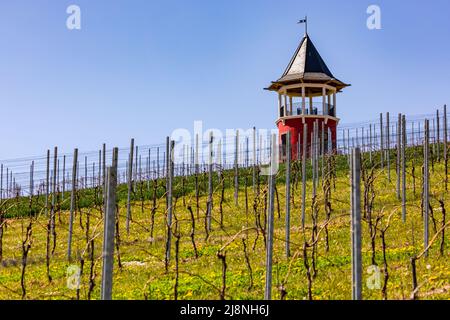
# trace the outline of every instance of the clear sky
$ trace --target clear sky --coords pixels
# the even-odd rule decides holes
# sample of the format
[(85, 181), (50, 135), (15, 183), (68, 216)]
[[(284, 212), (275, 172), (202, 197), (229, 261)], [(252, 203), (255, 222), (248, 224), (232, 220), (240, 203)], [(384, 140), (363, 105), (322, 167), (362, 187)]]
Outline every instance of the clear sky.
[[(161, 1), (145, 0), (45, 0), (1, 0), (0, 5), (0, 159), (44, 154), (46, 149), (58, 145), (63, 152), (71, 152), (75, 146), (85, 150), (97, 150), (104, 141), (109, 146), (127, 147), (132, 136), (139, 145), (159, 143), (176, 128), (192, 129), (194, 120), (202, 120), (207, 128), (274, 128), (277, 105), (276, 94), (262, 90), (271, 82), (280, 77), (304, 33), (303, 26), (295, 23), (307, 13), (309, 20), (309, 34), (330, 69), (337, 78), (353, 85), (338, 95), (338, 115), (344, 123), (375, 119), (380, 112), (415, 114), (429, 113), (449, 102), (450, 42), (449, 0), (417, 1), (352, 1), (194, 0)], [(66, 7), (76, 3), (81, 9), (81, 30), (68, 30), (66, 26)], [(380, 5), (382, 30), (370, 30), (366, 27), (367, 7), (372, 4)]]

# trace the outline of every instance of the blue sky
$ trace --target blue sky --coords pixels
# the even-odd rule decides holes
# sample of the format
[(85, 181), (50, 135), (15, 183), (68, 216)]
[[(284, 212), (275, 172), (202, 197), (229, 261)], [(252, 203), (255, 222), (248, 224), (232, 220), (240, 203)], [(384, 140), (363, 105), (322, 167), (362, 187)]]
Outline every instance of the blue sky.
[[(274, 128), (277, 105), (276, 95), (262, 89), (281, 75), (303, 35), (303, 27), (295, 23), (307, 13), (309, 20), (309, 34), (334, 76), (353, 85), (338, 96), (338, 115), (344, 123), (375, 119), (380, 112), (415, 114), (429, 113), (448, 102), (450, 61), (449, 18), (450, 4), (449, 0), (417, 1), (324, 1), (209, 0), (167, 1), (45, 0), (25, 1), (18, 0), (0, 2), (0, 105), (1, 111), (0, 138), (0, 159), (44, 154), (46, 149), (57, 145), (65, 152), (71, 152), (75, 146), (85, 150), (97, 150), (104, 141), (109, 146), (126, 147), (133, 136), (139, 145), (159, 143), (176, 128), (192, 129), (194, 120), (203, 120), (205, 127), (224, 129), (229, 128)], [(367, 8), (371, 3), (381, 6), (382, 30), (368, 30), (366, 26)], [(66, 27), (66, 8), (72, 4), (80, 5), (82, 29), (69, 31)]]

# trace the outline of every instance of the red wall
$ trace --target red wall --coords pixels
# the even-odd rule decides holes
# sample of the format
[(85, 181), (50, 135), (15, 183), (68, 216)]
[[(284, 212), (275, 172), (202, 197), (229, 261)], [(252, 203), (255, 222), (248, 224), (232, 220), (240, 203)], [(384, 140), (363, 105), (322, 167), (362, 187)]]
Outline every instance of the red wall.
[[(281, 135), (287, 133), (290, 129), (291, 135), (291, 157), (293, 160), (297, 159), (298, 151), (297, 152), (299, 135), (300, 133), (300, 137), (301, 147), (300, 154), (302, 153), (303, 145), (303, 118), (294, 118), (292, 119), (286, 119), (284, 125), (283, 121), (279, 121), (277, 125), (279, 130), (280, 142), (281, 145)], [(307, 129), (308, 133), (307, 135), (308, 147), (307, 146), (308, 156), (310, 152), (311, 134), (312, 136), (313, 126), (314, 122), (317, 121), (319, 130), (319, 140), (321, 136), (322, 121), (325, 123), (325, 119), (320, 117), (305, 117), (305, 122), (307, 125)], [(331, 130), (331, 137), (333, 149), (334, 151), (336, 147), (336, 132), (337, 122), (329, 118), (327, 122), (324, 126), (325, 132), (325, 136), (329, 127)]]

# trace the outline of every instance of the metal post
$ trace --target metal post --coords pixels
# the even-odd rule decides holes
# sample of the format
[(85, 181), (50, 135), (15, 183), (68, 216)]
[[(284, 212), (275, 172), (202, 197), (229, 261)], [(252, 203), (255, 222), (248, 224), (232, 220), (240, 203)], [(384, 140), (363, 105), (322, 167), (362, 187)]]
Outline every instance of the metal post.
[(398, 117), (397, 130), (396, 135), (397, 133), (397, 165), (396, 169), (397, 173), (397, 197), (399, 201), (401, 198), (400, 184), (401, 180), (400, 172), (401, 162), (401, 141), (402, 121), (402, 116), (399, 112)]
[(167, 236), (165, 262), (166, 260), (166, 268), (170, 261), (171, 242), (171, 238), (172, 234), (171, 231), (173, 211), (172, 203), (173, 173), (173, 159), (174, 145), (174, 141), (169, 141), (170, 149), (169, 149), (166, 157), (169, 161), (166, 163), (168, 171), (167, 174), (167, 193), (166, 191), (167, 197)]
[(56, 181), (57, 173), (58, 151), (57, 147), (54, 147), (54, 156), (52, 184), (52, 201), (51, 205), (50, 222), (51, 222), (50, 227), (50, 233), (53, 234), (55, 229), (55, 214), (56, 196), (57, 198), (56, 191), (56, 185), (57, 179)]
[(65, 187), (66, 189), (66, 155), (64, 155), (63, 158), (63, 169), (62, 186), (62, 200), (64, 200), (64, 194), (66, 190)]
[(406, 138), (406, 119), (404, 114), (402, 117), (402, 140), (401, 157), (402, 165), (401, 163), (402, 169), (402, 216), (403, 222), (406, 222), (406, 162), (405, 153), (407, 141)]
[[(48, 215), (49, 197), (49, 187), (50, 181), (49, 183), (50, 165), (50, 150), (47, 150), (46, 176), (46, 184), (45, 188), (46, 192), (45, 201), (45, 214)], [(7, 189), (8, 187), (8, 182), (7, 184)], [(8, 177), (8, 174), (7, 175)]]
[(286, 257), (289, 258), (290, 256), (290, 196), (291, 162), (291, 133), (289, 129), (286, 138), (286, 177), (285, 206), (286, 210), (285, 223), (285, 249)]
[(157, 159), (156, 163), (157, 167), (157, 179), (161, 178), (160, 177), (160, 150), (158, 146), (157, 149)]
[(253, 170), (252, 175), (253, 189), (255, 195), (256, 193), (256, 129), (257, 128), (253, 127)]
[(75, 211), (75, 201), (76, 201), (75, 197), (77, 186), (76, 178), (77, 176), (78, 151), (78, 150), (79, 149), (75, 149), (73, 158), (72, 175), (71, 195), (70, 202), (70, 215), (69, 224), (68, 245), (68, 260), (71, 261), (71, 247), (72, 243), (73, 223)]
[[(424, 163), (423, 194), (423, 207), (424, 229), (424, 248), (428, 247), (429, 239), (429, 121), (427, 118), (425, 121), (425, 129), (424, 152)], [(424, 256), (428, 256), (428, 251), (426, 251)]]
[(373, 145), (372, 141), (373, 143), (372, 134), (372, 124), (370, 124), (369, 127), (369, 158), (371, 165), (372, 163), (372, 151)]
[(209, 140), (208, 165), (208, 197), (207, 218), (207, 227), (208, 231), (211, 231), (212, 209), (213, 193), (212, 170), (213, 172), (213, 142), (214, 136), (213, 138), (213, 133), (211, 130)]
[(317, 160), (318, 133), (318, 123), (316, 120), (313, 125), (313, 142), (311, 147), (313, 156), (312, 155), (313, 171), (313, 198), (315, 198), (317, 193), (317, 182), (318, 176), (317, 178), (318, 172), (317, 168), (318, 169), (317, 165), (318, 159)]
[(306, 172), (307, 150), (307, 146), (308, 140), (307, 135), (308, 131), (307, 127), (307, 123), (305, 123), (303, 127), (303, 144), (302, 165), (302, 192), (301, 213), (301, 219), (302, 227), (304, 230), (305, 220), (306, 198)]
[(447, 139), (447, 107), (448, 106), (444, 105), (444, 114), (443, 118), (444, 122), (444, 131), (443, 135), (444, 143), (444, 149), (445, 177), (445, 189), (447, 192), (448, 188), (448, 158)]
[(388, 111), (386, 114), (386, 138), (387, 164), (388, 179), (389, 183), (391, 181), (390, 170), (390, 115)]
[(384, 150), (383, 145), (384, 147), (383, 126), (383, 115), (384, 114), (380, 113), (380, 153), (381, 165), (381, 169), (385, 168), (384, 167), (384, 159), (383, 154)]
[(321, 142), (320, 146), (321, 164), (321, 179), (323, 182), (324, 170), (324, 165), (325, 147), (325, 137), (324, 133), (325, 129), (325, 125), (324, 122), (321, 122), (321, 131), (320, 136)]
[[(34, 194), (34, 161), (32, 161), (30, 168), (30, 198), (32, 198)], [(0, 197), (0, 202), (1, 200), (1, 195)]]
[(267, 219), (267, 227), (268, 225), (267, 233), (266, 262), (265, 292), (264, 299), (267, 300), (271, 300), (272, 278), (272, 268), (273, 246), (274, 222), (273, 223), (274, 215), (274, 193), (275, 177), (276, 175), (274, 171), (276, 164), (276, 160), (277, 144), (276, 135), (273, 134), (271, 140), (271, 166), (269, 176), (269, 193)]
[(238, 166), (239, 140), (239, 130), (236, 131), (235, 150), (234, 169), (235, 170), (234, 175), (234, 180), (235, 188), (234, 193), (235, 205), (238, 206), (238, 196), (239, 184), (239, 180), (238, 173), (239, 175), (238, 168), (240, 166)]
[[(106, 195), (106, 145), (107, 144), (103, 143), (102, 148), (102, 164), (99, 163), (99, 169), (100, 173), (99, 180), (99, 182), (101, 178), (101, 183), (103, 187), (103, 196), (105, 199)], [(106, 206), (105, 209), (106, 211)]]
[(4, 194), (3, 189), (3, 164), (1, 164), (0, 167), (0, 205), (3, 200), (3, 192)]
[(129, 228), (131, 217), (131, 195), (132, 191), (133, 175), (133, 162), (134, 142), (134, 138), (132, 138), (130, 144), (130, 150), (128, 162), (128, 174), (127, 181), (128, 185), (127, 202), (126, 228), (127, 234), (129, 234)]
[(361, 244), (361, 230), (360, 185), (360, 171), (361, 167), (360, 158), (360, 148), (356, 148), (352, 150), (352, 171), (351, 175), (352, 181), (352, 208), (351, 212), (352, 222), (352, 290), (352, 296), (353, 300), (362, 300), (362, 267)]
[(437, 110), (436, 113), (436, 120), (437, 128), (436, 126), (437, 142), (437, 158), (439, 162), (440, 160), (440, 121), (439, 110)]
[(112, 300), (113, 263), (114, 261), (114, 245), (115, 231), (116, 209), (116, 196), (118, 149), (114, 147), (113, 154), (112, 166), (107, 168), (106, 180), (106, 208), (104, 222), (103, 256), (101, 295), (102, 300)]

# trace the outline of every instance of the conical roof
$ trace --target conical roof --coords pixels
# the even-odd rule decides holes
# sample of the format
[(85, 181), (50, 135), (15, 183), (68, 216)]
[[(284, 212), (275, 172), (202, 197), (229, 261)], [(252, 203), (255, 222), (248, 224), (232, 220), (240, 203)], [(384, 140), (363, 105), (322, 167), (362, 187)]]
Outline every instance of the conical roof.
[(278, 90), (283, 85), (301, 82), (308, 82), (321, 83), (326, 82), (337, 87), (338, 91), (348, 85), (335, 78), (320, 55), (307, 33), (303, 38), (288, 65), (281, 78), (271, 84), (268, 90)]

